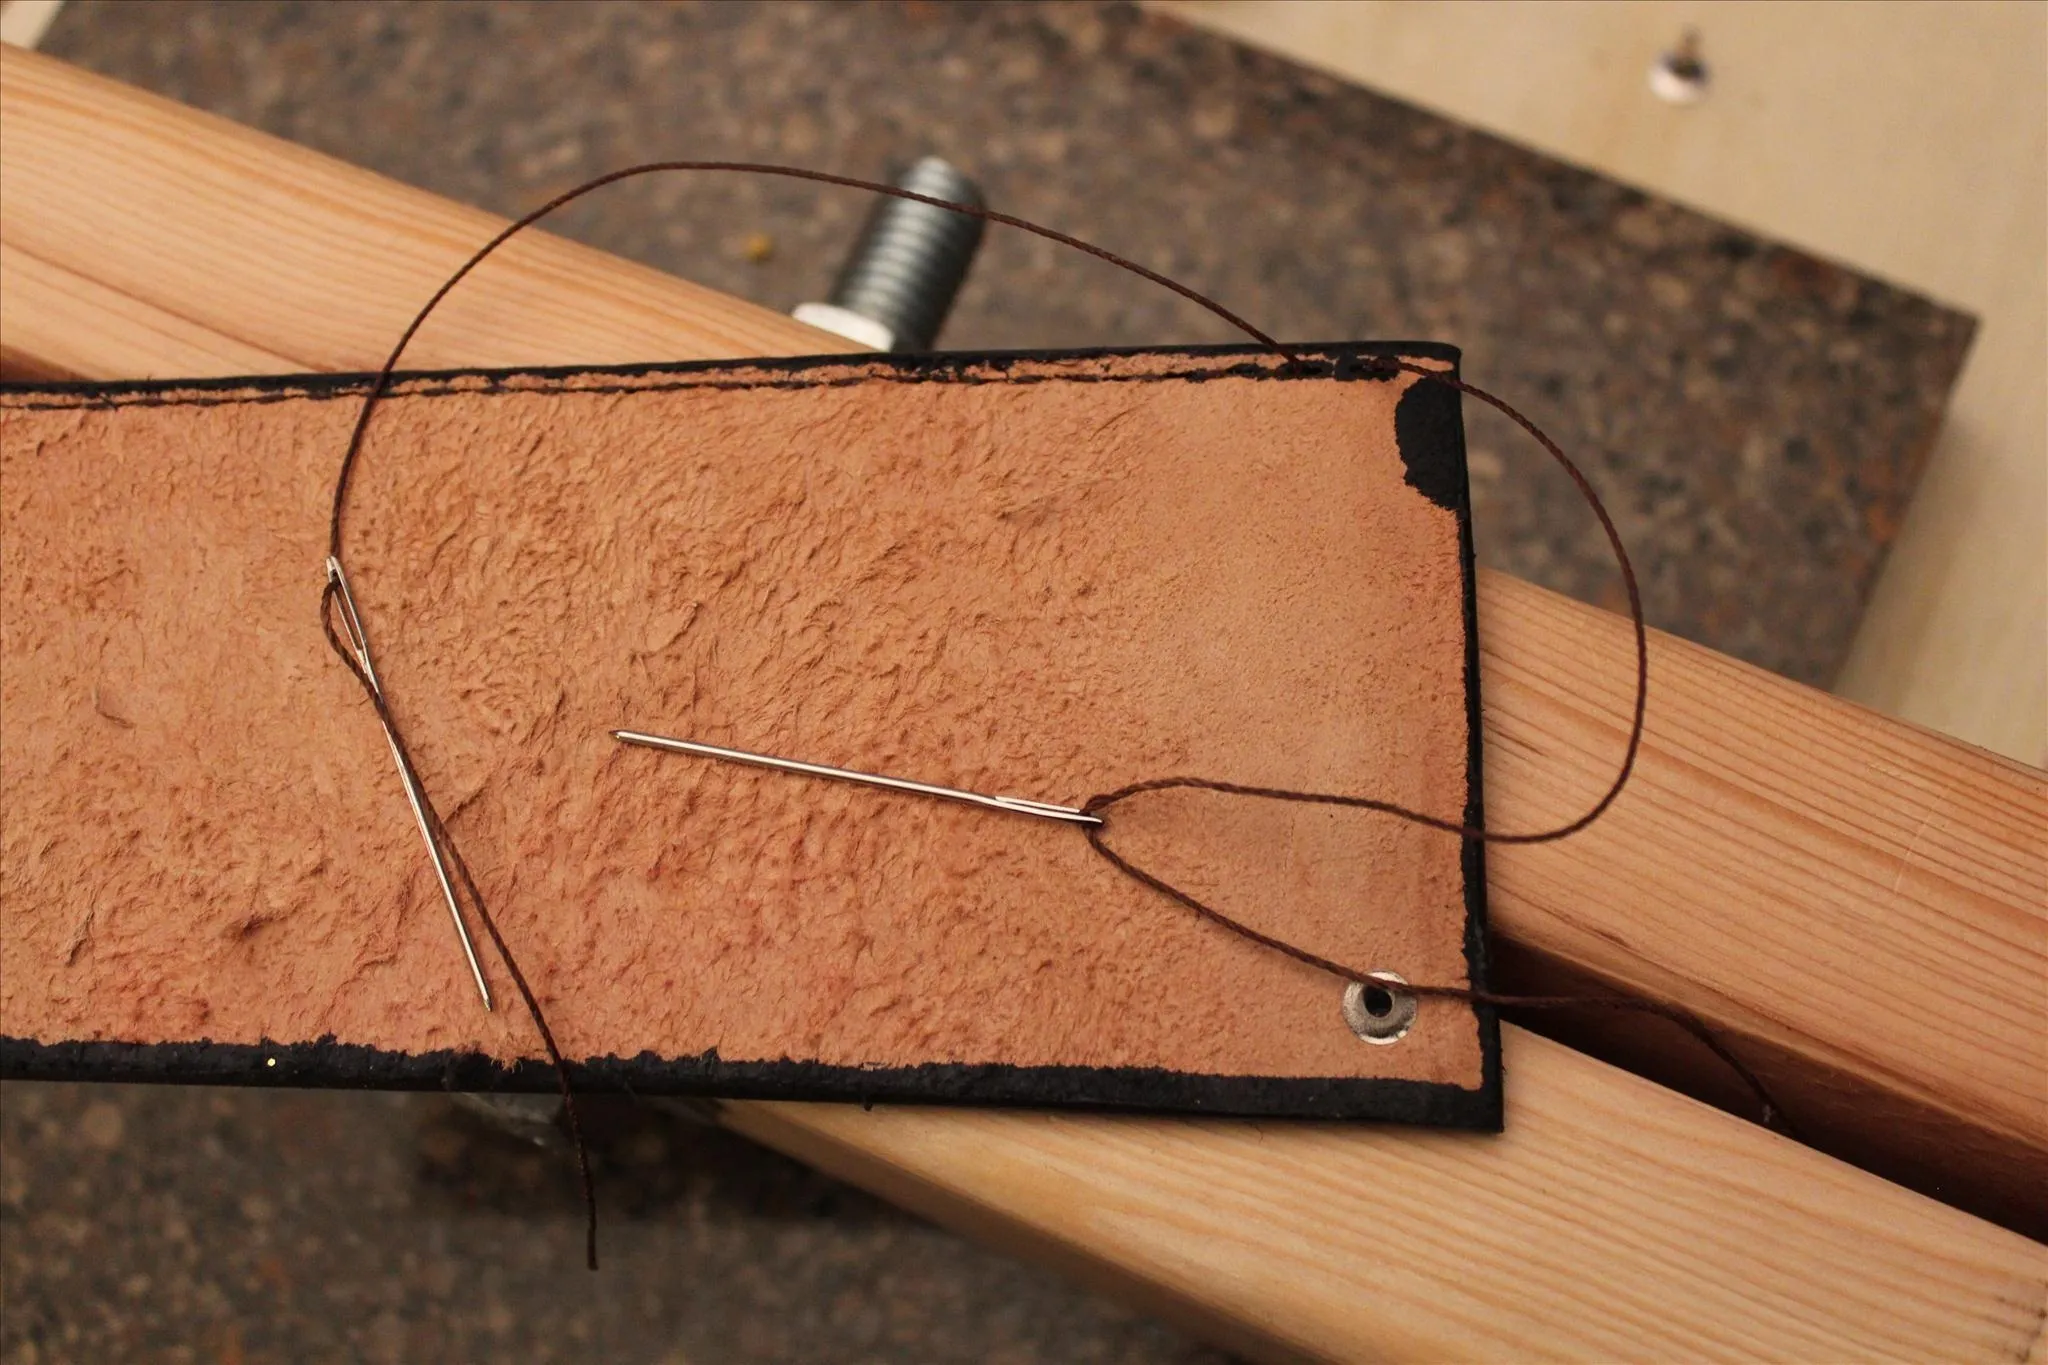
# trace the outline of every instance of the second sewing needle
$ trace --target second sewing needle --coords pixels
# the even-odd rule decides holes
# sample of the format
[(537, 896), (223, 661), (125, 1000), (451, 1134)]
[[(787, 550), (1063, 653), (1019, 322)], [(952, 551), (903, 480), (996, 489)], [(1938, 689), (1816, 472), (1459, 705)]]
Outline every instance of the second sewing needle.
[(987, 795), (894, 777), (883, 776), (627, 730), (613, 730), (612, 734), (620, 742), (810, 776), (851, 782), (1075, 824), (1103, 825), (1102, 817), (1079, 809), (1015, 797)]
[[(492, 1010), (492, 998), (458, 901), (440, 844), (426, 816), (422, 796), (407, 765), (391, 722), (380, 713), (379, 717), (410, 808), (423, 839), (433, 868), (485, 1009)], [(327, 559), (327, 574), (338, 596), (346, 638), (368, 685), (381, 701), (384, 694), (372, 659), (366, 635), (343, 566), (335, 556)]]

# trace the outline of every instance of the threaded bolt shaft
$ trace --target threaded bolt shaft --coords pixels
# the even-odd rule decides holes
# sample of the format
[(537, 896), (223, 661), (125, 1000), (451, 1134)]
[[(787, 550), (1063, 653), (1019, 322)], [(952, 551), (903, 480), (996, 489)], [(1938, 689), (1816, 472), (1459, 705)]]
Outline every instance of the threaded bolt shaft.
[[(972, 263), (985, 226), (982, 220), (917, 202), (882, 197), (873, 208), (856, 247), (843, 268), (831, 292), (830, 303), (878, 323), (891, 334), (891, 351), (919, 351), (931, 348)], [(984, 203), (976, 183), (939, 157), (926, 156), (914, 163), (893, 183), (921, 194), (980, 207)]]

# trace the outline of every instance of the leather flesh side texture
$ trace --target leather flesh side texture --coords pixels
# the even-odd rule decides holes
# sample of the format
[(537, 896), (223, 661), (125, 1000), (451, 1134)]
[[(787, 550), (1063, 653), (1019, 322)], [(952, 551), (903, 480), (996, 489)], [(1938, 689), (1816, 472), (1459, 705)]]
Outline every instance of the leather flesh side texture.
[[(1417, 383), (1220, 349), (1104, 355), (771, 362), (403, 379), (375, 414), (347, 520), (349, 569), (394, 710), (568, 1056), (642, 1088), (1397, 1117), (1489, 1127), (1499, 1119), (1493, 1022), (1460, 1002), (1430, 1001), (1398, 1045), (1363, 1044), (1339, 1012), (1343, 982), (1232, 935), (1115, 873), (1072, 827), (618, 746), (619, 726), (1067, 805), (1138, 779), (1175, 774), (1381, 796), (1455, 819), (1477, 815), (1469, 539), (1457, 421), (1409, 422), (1400, 409)], [(478, 927), (499, 1010), (480, 1009), (373, 713), (318, 629), (329, 494), (364, 383), (311, 378), (8, 391), (0, 400), (0, 793), (0, 1028), (13, 1074), (272, 1080), (324, 1083), (434, 1084), (461, 1072), (542, 1085), (533, 1030)], [(1338, 960), (1428, 983), (1467, 984), (1476, 969), (1482, 870), (1457, 838), (1370, 814), (1182, 791), (1134, 798), (1112, 814), (1113, 847), (1264, 931)]]

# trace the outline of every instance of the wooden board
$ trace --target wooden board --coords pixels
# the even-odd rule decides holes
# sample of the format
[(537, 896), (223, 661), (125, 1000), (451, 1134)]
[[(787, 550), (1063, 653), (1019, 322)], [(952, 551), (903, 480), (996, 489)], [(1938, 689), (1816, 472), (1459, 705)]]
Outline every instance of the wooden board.
[[(1515, 1029), (1504, 1039), (1512, 1127), (1505, 1138), (1388, 1165), (1371, 1130), (1265, 1130), (1028, 1115), (935, 1116), (782, 1104), (727, 1105), (733, 1124), (948, 1218), (1076, 1257), (1165, 1296), (1213, 1327), (1261, 1344), (1354, 1359), (1543, 1353), (1566, 1358), (2023, 1358), (2038, 1349), (2047, 1270), (2041, 1248), (1911, 1196)], [(1855, 1022), (1912, 971), (1965, 966), (1969, 945), (2004, 942), (1984, 1012), (2011, 1046), (2002, 1072), (1975, 1053), (1982, 1024), (1961, 1010), (1926, 1017), (1960, 1065), (1935, 1065), (1881, 1032), (1848, 1079), (1867, 1096), (1909, 1079), (1924, 1107), (1976, 1130), (1980, 1114), (2000, 1115), (2038, 1150), (2042, 1076), (2026, 1047), (2042, 1037), (2040, 853), (2023, 816), (2042, 802), (2042, 776), (1720, 660), (1687, 682), (1701, 652), (1660, 641), (1658, 675), (1691, 697), (1662, 779), (1714, 797), (1673, 840), (1668, 811), (1646, 810), (1651, 845), (1565, 845), (1551, 874), (1514, 883), (1518, 858), (1493, 859), (1497, 901), (1517, 940), (1567, 951), (1596, 936), (1608, 976), (1653, 976), (1669, 996), (1800, 1058), (1865, 1048)], [(6, 257), (0, 300), (32, 276), (53, 310), (7, 316), (1, 342), (20, 365), (63, 353), (71, 373), (114, 377), (217, 372), (222, 348), (269, 343), (298, 367), (330, 345), (337, 311), (359, 348), (327, 351), (341, 369), (375, 362), (367, 332), (392, 332), (468, 246), (436, 237), (470, 212), (49, 61), (9, 54), (0, 68), (0, 156), (15, 190), (36, 165), (37, 204), (0, 196), (0, 239), (35, 238), (44, 254)], [(1488, 772), (1488, 795), (1502, 819), (1576, 804), (1598, 784), (1539, 762), (1613, 740), (1616, 715), (1572, 688), (1620, 643), (1614, 618), (1497, 577), (1481, 584), (1491, 754), (1532, 747), (1520, 771)], [(668, 333), (647, 335), (648, 301), (624, 308), (616, 341), (584, 331), (548, 351), (529, 317), (520, 361), (602, 362), (722, 354), (737, 329), (787, 353), (844, 348), (795, 322), (654, 278)], [(256, 204), (270, 235), (218, 255), (220, 201), (237, 178), (320, 212)], [(1412, 1211), (1396, 1229), (1417, 1251), (1396, 1290), (1381, 1289), (1382, 1226), (1327, 1214), (1362, 1194)], [(507, 363), (507, 332), (450, 317), (447, 348), (422, 352), (423, 363)], [(362, 270), (327, 296), (278, 302), (270, 278), (341, 259)], [(1447, 1227), (1486, 1230), (1503, 1270), (1484, 1303)], [(115, 229), (133, 213), (101, 189), (157, 176), (166, 162), (180, 168), (156, 180), (149, 242)], [(92, 338), (136, 336), (114, 308), (150, 315), (162, 346), (104, 369)], [(1770, 925), (1892, 925), (1853, 956)], [(1929, 1303), (1873, 1269), (1873, 1259), (1966, 1279)], [(1636, 931), (1647, 870), (1667, 896), (1659, 912), (1695, 927), (1666, 941)], [(363, 251), (363, 234), (411, 232), (441, 254)], [(1730, 902), (1726, 857), (1737, 856), (1769, 894)], [(100, 281), (103, 256), (128, 254), (104, 268), (132, 288), (64, 292), (58, 272)], [(1801, 985), (1794, 1003), (1753, 982), (1763, 956)], [(1872, 908), (1864, 899), (1886, 870), (1918, 903)], [(1244, 1151), (1278, 1144), (1287, 1154), (1246, 1179)], [(1793, 744), (1829, 759), (1817, 776), (1779, 757)], [(1753, 1266), (1770, 1267), (1751, 1313), (1736, 1302)], [(516, 266), (505, 286), (532, 303), (536, 268)], [(1562, 1128), (1541, 1118), (1552, 1099), (1587, 1116)], [(1978, 824), (1980, 808), (2019, 809), (2022, 819)], [(1735, 679), (1748, 709), (1721, 706)], [(1585, 1228), (1630, 1229), (1599, 1244)]]
[[(1686, 1005), (1743, 1040), (1810, 1142), (2040, 1237), (2048, 1223), (2048, 989), (2048, 785), (2041, 772), (1901, 723), (1662, 635), (1653, 642), (1653, 688), (1644, 759), (1628, 792), (1604, 821), (1567, 844), (1496, 850), (1489, 858), (1490, 905), (1513, 985), (1601, 984)], [(1599, 661), (1626, 648), (1626, 624), (1607, 614), (1483, 574), (1481, 617), (1490, 818), (1508, 829), (1537, 826), (1572, 810), (1566, 791), (1591, 788), (1623, 734), (1628, 692)], [(1718, 1065), (1672, 1035), (1620, 1016), (1574, 1020), (1573, 1040), (1600, 1045), (1604, 1054), (1739, 1107), (1749, 1099)]]
[(1498, 1139), (1353, 1127), (1100, 1119), (1055, 1115), (969, 1115), (752, 1106), (730, 1115), (731, 1126), (930, 1215), (1103, 1279), (1228, 1340), (1333, 1360), (2017, 1361), (2040, 1349), (2048, 1248), (1964, 1219), (1977, 1233), (1957, 1242), (1960, 1214), (1517, 1029), (1506, 1030), (1509, 1126)]
[[(1978, 315), (1979, 327), (1901, 533), (1892, 545), (1836, 688), (1845, 695), (2030, 763), (2048, 763), (2048, 462), (2048, 68), (2048, 7), (2038, 3), (1953, 5), (1617, 4), (1580, 0), (1520, 5), (1413, 5), (1401, 0), (1147, 0), (1153, 7), (1548, 154)], [(1702, 103), (1677, 107), (1652, 96), (1644, 74), (1689, 24), (1699, 27), (1711, 85)]]

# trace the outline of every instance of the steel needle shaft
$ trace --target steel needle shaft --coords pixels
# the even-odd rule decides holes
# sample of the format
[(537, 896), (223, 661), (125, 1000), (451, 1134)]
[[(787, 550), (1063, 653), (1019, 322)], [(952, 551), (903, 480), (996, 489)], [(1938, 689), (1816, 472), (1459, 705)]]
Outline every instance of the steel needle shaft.
[[(427, 819), (422, 798), (400, 753), (396, 737), (385, 724), (385, 736), (400, 775), (406, 798), (427, 848), (428, 854), (485, 1009), (492, 1010), (492, 999), (442, 853)], [(382, 697), (382, 689), (371, 659), (367, 639), (340, 561), (330, 557), (327, 563), (329, 576), (336, 588), (349, 643), (371, 687)]]
[(1103, 818), (1080, 809), (1016, 797), (994, 796), (897, 778), (810, 763), (629, 730), (613, 730), (613, 736), (624, 743), (821, 778), (841, 780), (1063, 822), (1087, 825), (1103, 825)]

